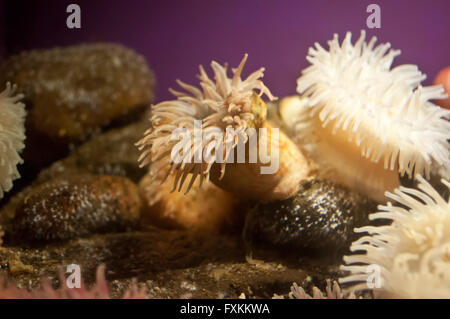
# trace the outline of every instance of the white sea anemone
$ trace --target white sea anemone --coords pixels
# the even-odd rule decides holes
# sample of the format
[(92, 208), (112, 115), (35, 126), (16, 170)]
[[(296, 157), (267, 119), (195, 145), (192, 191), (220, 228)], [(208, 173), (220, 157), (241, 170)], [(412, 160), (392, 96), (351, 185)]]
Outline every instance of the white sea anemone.
[(400, 50), (391, 50), (389, 42), (375, 46), (376, 38), (372, 38), (369, 43), (365, 43), (365, 34), (363, 30), (360, 37), (353, 46), (351, 42), (351, 32), (348, 33), (340, 46), (336, 33), (329, 43), (328, 52), (317, 43), (314, 48), (309, 49), (307, 60), (312, 64), (302, 71), (302, 75), (297, 79), (297, 90), (307, 101), (304, 111), (300, 113), (297, 124), (297, 133), (301, 141), (314, 145), (314, 157), (335, 169), (343, 183), (380, 201), (384, 199), (384, 191), (393, 189), (399, 185), (397, 173), (411, 177), (417, 174), (425, 175), (428, 179), (433, 165), (442, 166), (449, 165), (450, 147), (447, 141), (450, 137), (450, 123), (444, 118), (450, 118), (450, 112), (435, 105), (429, 100), (446, 98), (442, 86), (421, 87), (420, 83), (426, 78), (415, 65), (401, 65), (391, 69), (392, 60), (400, 54)]
[(307, 294), (304, 289), (295, 283), (291, 286), (291, 291), (289, 294), (289, 299), (356, 299), (356, 295), (352, 292), (348, 294), (344, 294), (341, 289), (340, 285), (335, 281), (331, 282), (331, 280), (327, 278), (326, 282), (327, 284), (326, 288), (325, 293), (318, 288), (314, 286), (312, 290), (312, 295)]
[[(367, 226), (356, 229), (357, 233), (369, 233), (351, 244), (351, 251), (360, 253), (344, 257), (345, 266), (341, 266), (342, 270), (351, 271), (348, 276), (340, 279), (339, 283), (354, 283), (353, 290), (359, 290), (368, 289), (367, 280), (376, 285), (378, 279), (379, 288), (374, 290), (382, 297), (407, 298), (450, 298), (450, 201), (444, 200), (436, 190), (422, 177), (418, 176), (418, 189), (400, 187), (393, 193), (387, 193), (386, 196), (397, 202), (402, 206), (394, 206), (390, 203), (384, 206), (380, 205), (379, 212), (369, 215), (370, 220), (392, 220), (392, 224), (387, 226)], [(450, 181), (442, 181), (450, 190)]]
[[(202, 141), (201, 149), (196, 149), (194, 139), (190, 139), (191, 143), (188, 148), (192, 151), (186, 154), (181, 163), (176, 163), (171, 155), (172, 149), (179, 141), (170, 138), (175, 129), (184, 128), (194, 136), (194, 120), (201, 120), (202, 133), (211, 138), (216, 134), (222, 132), (224, 148), (223, 160), (227, 158), (232, 148), (236, 147), (239, 138), (246, 142), (248, 137), (246, 132), (246, 128), (261, 126), (264, 120), (266, 109), (260, 105), (260, 97), (263, 93), (271, 100), (275, 98), (259, 78), (263, 77), (264, 68), (261, 68), (250, 75), (244, 80), (240, 79), (247, 57), (246, 53), (237, 69), (232, 69), (233, 74), (232, 78), (227, 78), (227, 67), (212, 61), (211, 66), (214, 72), (214, 82), (209, 78), (201, 65), (199, 77), (201, 89), (200, 89), (177, 80), (178, 84), (187, 92), (180, 92), (170, 89), (171, 93), (176, 96), (177, 100), (165, 101), (153, 106), (151, 120), (152, 127), (144, 133), (144, 137), (137, 144), (142, 152), (139, 160), (142, 166), (151, 164), (151, 173), (156, 176), (160, 170), (169, 167), (166, 176), (170, 176), (176, 169), (177, 173), (174, 183), (174, 189), (181, 189), (186, 178), (191, 174), (190, 182), (186, 190), (188, 193), (198, 175), (200, 179), (200, 186), (204, 180), (208, 180), (211, 167), (215, 163), (216, 156), (211, 156), (207, 161), (204, 157), (200, 163), (195, 163), (194, 157), (204, 153), (206, 147), (211, 147), (209, 139)], [(236, 134), (232, 136), (232, 142), (226, 139), (231, 137), (225, 133), (231, 127)], [(226, 160), (221, 163), (221, 177), (225, 172)], [(225, 143), (231, 143), (232, 147), (225, 147)], [(258, 96), (254, 90), (259, 90)]]
[(24, 147), (25, 133), (24, 123), (25, 115), (25, 105), (19, 101), (23, 96), (20, 94), (14, 96), (15, 87), (13, 87), (8, 83), (5, 90), (0, 93), (0, 198), (2, 198), (5, 192), (9, 191), (12, 187), (14, 180), (21, 176), (20, 175), (17, 169), (17, 165), (23, 162), (19, 154)]

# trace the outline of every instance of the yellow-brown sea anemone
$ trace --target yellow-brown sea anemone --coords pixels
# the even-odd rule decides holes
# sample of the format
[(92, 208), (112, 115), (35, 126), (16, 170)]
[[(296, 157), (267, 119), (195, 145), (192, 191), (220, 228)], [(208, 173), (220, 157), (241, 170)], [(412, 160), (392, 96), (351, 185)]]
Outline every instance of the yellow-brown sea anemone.
[(167, 177), (167, 183), (161, 185), (161, 180), (166, 174), (162, 170), (156, 179), (152, 176), (148, 174), (140, 181), (139, 186), (146, 201), (149, 209), (143, 212), (142, 220), (144, 223), (157, 224), (165, 228), (178, 229), (192, 229), (210, 232), (216, 232), (232, 226), (239, 221), (238, 217), (235, 213), (235, 207), (236, 201), (233, 195), (223, 190), (212, 183), (206, 183), (202, 188), (198, 188), (199, 179), (196, 180), (188, 194), (184, 194), (179, 192), (170, 192), (175, 178), (176, 172)]
[(23, 96), (20, 94), (14, 95), (15, 88), (8, 83), (6, 89), (0, 93), (0, 200), (6, 192), (12, 188), (13, 180), (21, 177), (16, 166), (23, 162), (19, 154), (24, 149), (25, 131), (24, 125), (25, 113), (25, 105), (19, 101)]
[[(342, 284), (352, 283), (351, 290), (363, 290), (371, 288), (381, 297), (406, 298), (450, 298), (450, 201), (445, 199), (422, 177), (418, 176), (419, 185), (417, 189), (402, 187), (396, 189), (394, 193), (387, 193), (386, 196), (400, 204), (395, 206), (390, 203), (378, 206), (379, 212), (369, 215), (370, 220), (391, 220), (393, 224), (385, 226), (368, 226), (357, 228), (355, 232), (367, 234), (351, 244), (351, 251), (360, 253), (344, 257), (345, 265), (340, 268), (351, 273), (338, 281)], [(450, 190), (450, 181), (442, 181)]]
[[(282, 133), (278, 134), (278, 130), (273, 128), (266, 120), (267, 107), (260, 97), (264, 94), (271, 100), (275, 98), (261, 80), (265, 68), (261, 68), (248, 76), (244, 81), (240, 78), (247, 58), (246, 54), (238, 67), (232, 70), (234, 76), (227, 78), (227, 65), (223, 66), (214, 61), (210, 64), (214, 73), (214, 81), (209, 78), (201, 65), (199, 76), (201, 89), (184, 83), (178, 80), (178, 83), (187, 93), (170, 90), (178, 99), (165, 101), (153, 106), (151, 118), (151, 127), (137, 144), (142, 153), (139, 160), (142, 166), (150, 164), (150, 174), (156, 177), (161, 170), (167, 170), (166, 177), (175, 173), (173, 190), (181, 190), (184, 183), (190, 176), (190, 180), (185, 192), (189, 191), (198, 176), (200, 186), (210, 178), (221, 187), (243, 197), (267, 200), (285, 198), (295, 193), (300, 180), (308, 174), (306, 160), (294, 144)], [(254, 162), (249, 154), (260, 154), (268, 143), (275, 147), (267, 152), (270, 163), (279, 162), (279, 169), (271, 174), (260, 174), (261, 167), (269, 164), (259, 158)], [(238, 160), (240, 150), (244, 150), (243, 156)], [(266, 129), (265, 133), (260, 133), (261, 129)], [(255, 138), (260, 139), (254, 144)]]
[(398, 173), (412, 177), (417, 173), (428, 177), (433, 166), (441, 167), (449, 164), (450, 147), (447, 141), (450, 137), (450, 123), (444, 118), (450, 118), (450, 112), (435, 105), (429, 100), (446, 98), (441, 86), (422, 87), (420, 83), (426, 78), (415, 65), (401, 65), (391, 69), (392, 60), (400, 54), (400, 50), (389, 50), (390, 43), (375, 46), (376, 38), (372, 38), (369, 43), (365, 43), (365, 34), (363, 30), (360, 37), (355, 44), (351, 44), (351, 32), (347, 33), (341, 45), (336, 34), (330, 42), (328, 51), (317, 43), (309, 50), (307, 58), (311, 65), (302, 71), (302, 75), (297, 79), (297, 90), (302, 96), (303, 102), (291, 105), (302, 109), (297, 112), (297, 134), (302, 144), (308, 144), (312, 155), (319, 163), (332, 168), (340, 182), (379, 201), (384, 201), (384, 192), (399, 186)]

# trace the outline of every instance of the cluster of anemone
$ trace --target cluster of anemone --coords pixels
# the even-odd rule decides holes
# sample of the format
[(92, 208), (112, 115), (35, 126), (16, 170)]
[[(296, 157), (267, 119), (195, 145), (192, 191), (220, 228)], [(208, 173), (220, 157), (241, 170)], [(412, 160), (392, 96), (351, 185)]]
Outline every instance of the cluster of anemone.
[[(394, 193), (387, 193), (387, 197), (397, 202), (397, 205), (388, 204), (379, 206), (379, 212), (369, 215), (370, 220), (392, 221), (391, 225), (377, 226), (368, 225), (357, 229), (356, 232), (366, 234), (351, 244), (351, 249), (355, 254), (344, 257), (345, 264), (341, 269), (350, 272), (347, 276), (340, 279), (341, 284), (351, 284), (351, 290), (364, 290), (372, 287), (379, 297), (410, 298), (449, 298), (450, 294), (450, 201), (445, 199), (422, 177), (418, 176), (418, 189), (402, 187), (398, 188)], [(445, 185), (450, 189), (450, 181), (442, 180)]]
[(16, 95), (14, 94), (15, 88), (8, 83), (6, 89), (0, 93), (0, 199), (2, 198), (5, 192), (9, 191), (12, 187), (14, 180), (20, 177), (17, 167), (22, 161), (20, 154), (24, 147), (25, 133), (24, 123), (25, 115), (25, 105), (19, 101), (24, 97), (20, 94)]
[(329, 51), (325, 49), (317, 43), (309, 49), (307, 60), (312, 64), (302, 71), (302, 75), (297, 79), (297, 90), (302, 96), (291, 101), (284, 109), (284, 118), (288, 120), (294, 115), (297, 138), (317, 161), (325, 167), (329, 167), (335, 172), (335, 176), (341, 183), (358, 190), (381, 202), (385, 200), (384, 191), (391, 191), (400, 185), (398, 175), (406, 175), (411, 178), (418, 174), (430, 177), (430, 172), (448, 165), (450, 154), (450, 146), (447, 140), (450, 139), (450, 112), (433, 104), (431, 100), (445, 98), (444, 89), (440, 86), (423, 87), (419, 84), (427, 77), (421, 73), (415, 65), (402, 65), (391, 68), (394, 58), (400, 54), (400, 50), (391, 50), (389, 42), (375, 46), (376, 38), (372, 38), (369, 42), (365, 42), (365, 34), (363, 30), (360, 37), (353, 45), (349, 31), (340, 45), (337, 34), (329, 43)]
[[(303, 70), (297, 81), (298, 96), (282, 100), (280, 104), (281, 116), (299, 143), (297, 147), (284, 133), (260, 133), (259, 129), (272, 129), (263, 96), (271, 101), (275, 98), (262, 80), (265, 68), (261, 68), (242, 79), (247, 53), (229, 78), (227, 65), (211, 62), (214, 77), (210, 78), (203, 67), (199, 68), (199, 87), (176, 80), (183, 91), (169, 90), (177, 98), (151, 106), (151, 126), (136, 145), (142, 153), (139, 159), (141, 167), (149, 165), (149, 174), (140, 181), (146, 189), (150, 206), (160, 205), (161, 215), (167, 222), (167, 215), (177, 216), (183, 226), (191, 228), (202, 223), (209, 226), (221, 222), (206, 215), (214, 209), (223, 216), (232, 211), (234, 195), (262, 201), (285, 199), (295, 194), (301, 180), (308, 178), (311, 164), (301, 151), (305, 150), (316, 161), (320, 169), (339, 182), (380, 202), (390, 199), (396, 202), (378, 206), (379, 211), (368, 216), (370, 220), (384, 222), (379, 225), (368, 225), (354, 230), (364, 235), (351, 244), (353, 255), (345, 256), (341, 269), (349, 273), (339, 281), (350, 286), (352, 291), (366, 290), (374, 269), (379, 269), (379, 282), (375, 292), (378, 296), (410, 298), (448, 298), (450, 294), (450, 200), (445, 198), (426, 181), (433, 173), (445, 178), (441, 181), (450, 191), (450, 110), (438, 107), (431, 101), (448, 98), (441, 86), (421, 86), (426, 76), (414, 65), (391, 66), (401, 50), (392, 50), (389, 43), (377, 45), (375, 36), (366, 42), (364, 30), (353, 45), (349, 31), (341, 44), (336, 34), (328, 43), (328, 51), (317, 43), (309, 49), (307, 60), (311, 65)], [(0, 200), (12, 187), (13, 181), (20, 176), (16, 166), (22, 162), (20, 154), (24, 147), (25, 133), (24, 125), (25, 109), (21, 95), (14, 95), (15, 88), (9, 84), (0, 95)], [(104, 267), (98, 267), (97, 284), (91, 289), (72, 290), (62, 287), (58, 292), (45, 283), (41, 290), (30, 293), (16, 288), (0, 287), (0, 296), (66, 298), (109, 298), (110, 294), (104, 275)], [(279, 161), (280, 168), (272, 174), (263, 175), (259, 172), (263, 162), (229, 164), (228, 160), (241, 145), (249, 152), (260, 149), (276, 139), (277, 154), (271, 154), (271, 161)], [(294, 283), (289, 296), (293, 298), (341, 298), (345, 296), (338, 284), (327, 281), (326, 295), (314, 286), (312, 297)], [(417, 189), (400, 186), (400, 176), (418, 180)], [(133, 284), (124, 297), (149, 297)], [(210, 179), (215, 183), (198, 191), (190, 191), (195, 186), (200, 187)], [(186, 182), (185, 194), (191, 193), (183, 199), (172, 191), (181, 191)], [(182, 132), (184, 142), (182, 149), (174, 132)], [(171, 191), (159, 184), (167, 180), (172, 183)], [(251, 134), (257, 134), (258, 142), (253, 144)], [(198, 128), (202, 135), (200, 139), (195, 135)], [(3, 231), (0, 227), (0, 246), (2, 242)], [(202, 204), (188, 206), (189, 201)]]
[[(307, 58), (311, 65), (303, 71), (297, 82), (297, 90), (300, 95), (283, 99), (280, 103), (280, 114), (298, 142), (319, 165), (320, 169), (327, 176), (383, 204), (388, 198), (397, 201), (398, 205), (394, 206), (390, 203), (379, 207), (379, 212), (369, 215), (370, 219), (379, 221), (385, 226), (368, 226), (355, 229), (359, 233), (367, 234), (351, 244), (351, 249), (355, 254), (344, 258), (345, 265), (341, 269), (351, 272), (339, 281), (344, 284), (352, 283), (351, 290), (356, 291), (372, 288), (373, 270), (380, 269), (380, 289), (375, 288), (376, 296), (410, 298), (448, 298), (450, 294), (450, 204), (426, 180), (435, 175), (444, 178), (442, 183), (449, 187), (450, 165), (450, 111), (435, 105), (432, 101), (447, 98), (442, 86), (422, 87), (421, 82), (426, 78), (415, 65), (402, 65), (391, 68), (394, 58), (400, 54), (400, 50), (392, 50), (389, 43), (376, 46), (374, 36), (367, 44), (364, 31), (354, 45), (349, 32), (340, 45), (337, 34), (329, 43), (329, 51), (316, 43), (314, 48), (310, 48)], [(418, 189), (400, 186), (400, 176), (418, 180)]]

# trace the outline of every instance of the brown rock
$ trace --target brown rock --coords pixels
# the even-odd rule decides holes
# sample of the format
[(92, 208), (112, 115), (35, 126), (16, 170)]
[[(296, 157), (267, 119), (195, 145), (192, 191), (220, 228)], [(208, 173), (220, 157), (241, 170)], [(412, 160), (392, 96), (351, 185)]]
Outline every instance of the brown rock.
[(63, 240), (79, 236), (84, 236), (93, 233), (124, 231), (130, 226), (134, 225), (139, 218), (141, 207), (141, 203), (136, 186), (126, 178), (114, 176), (98, 176), (83, 174), (85, 175), (71, 175), (53, 179), (39, 185), (26, 194), (22, 202), (18, 205), (13, 222), (13, 236), (21, 241)]
[(28, 112), (27, 121), (27, 143), (24, 162), (35, 162), (37, 166), (42, 166), (63, 155), (68, 143), (79, 143), (106, 127), (127, 122), (152, 102), (153, 98), (154, 78), (143, 57), (120, 45), (112, 44), (87, 44), (46, 50), (35, 50), (19, 54), (8, 59), (0, 68), (0, 84), (10, 81), (18, 85), (18, 91), (24, 93)]
[(146, 170), (139, 167), (138, 161), (139, 152), (134, 143), (141, 138), (142, 134), (147, 128), (147, 120), (144, 121), (137, 122), (120, 128), (114, 129), (100, 135), (94, 137), (77, 148), (66, 158), (52, 164), (49, 168), (42, 170), (35, 182), (39, 183), (53, 178), (59, 175), (74, 172), (85, 172), (94, 174), (122, 176), (130, 178), (132, 181), (137, 183), (146, 172)]
[(147, 125), (146, 121), (141, 121), (123, 127), (110, 130), (107, 132), (94, 137), (90, 140), (77, 148), (67, 157), (61, 160), (55, 162), (50, 166), (42, 170), (30, 185), (8, 198), (3, 198), (0, 202), (0, 224), (4, 224), (6, 234), (10, 228), (11, 221), (14, 217), (18, 206), (24, 201), (25, 197), (41, 184), (51, 180), (64, 179), (69, 176), (88, 174), (101, 175), (110, 175), (126, 177), (137, 183), (146, 172), (146, 169), (139, 169), (137, 160), (139, 153), (134, 144), (141, 136)]

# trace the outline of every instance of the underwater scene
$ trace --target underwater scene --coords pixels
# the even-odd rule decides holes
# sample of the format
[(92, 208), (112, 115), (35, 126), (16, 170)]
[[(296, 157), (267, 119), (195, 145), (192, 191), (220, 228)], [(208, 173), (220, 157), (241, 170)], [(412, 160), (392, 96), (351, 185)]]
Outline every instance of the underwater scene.
[(0, 299), (184, 299), (173, 308), (180, 315), (202, 318), (241, 313), (267, 315), (274, 311), (269, 301), (247, 308), (228, 303), (209, 307), (197, 300), (280, 300), (301, 305), (296, 299), (449, 299), (450, 291), (450, 1), (391, 0), (299, 1), (290, 0), (90, 1), (0, 0)]

